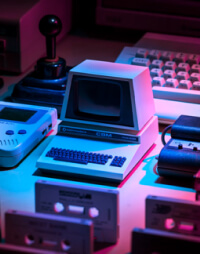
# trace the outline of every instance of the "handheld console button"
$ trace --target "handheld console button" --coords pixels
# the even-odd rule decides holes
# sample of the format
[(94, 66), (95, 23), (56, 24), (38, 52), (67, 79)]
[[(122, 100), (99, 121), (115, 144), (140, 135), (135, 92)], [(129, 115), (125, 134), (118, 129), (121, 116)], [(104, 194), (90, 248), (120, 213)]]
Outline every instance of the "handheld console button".
[(18, 131), (18, 134), (26, 134), (27, 133), (26, 130), (22, 129)]
[(6, 133), (8, 135), (13, 135), (14, 133), (14, 131), (12, 130), (7, 130)]

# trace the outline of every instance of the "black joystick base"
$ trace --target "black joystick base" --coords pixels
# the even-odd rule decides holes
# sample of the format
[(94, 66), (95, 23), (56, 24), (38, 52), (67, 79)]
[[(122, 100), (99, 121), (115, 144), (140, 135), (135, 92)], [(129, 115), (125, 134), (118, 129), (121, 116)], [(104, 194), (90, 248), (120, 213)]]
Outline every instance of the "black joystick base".
[(60, 33), (62, 26), (61, 22), (59, 18), (53, 15), (47, 15), (40, 20), (39, 28), (41, 33), (46, 37), (46, 46), (47, 56), (39, 59), (35, 67), (35, 70), (28, 75), (18, 83), (15, 86), (11, 98), (12, 101), (19, 103), (23, 103), (27, 104), (38, 105), (56, 108), (58, 112), (58, 116), (60, 115), (64, 97), (66, 86), (68, 74), (70, 67), (67, 67), (65, 59), (56, 56), (56, 36)]

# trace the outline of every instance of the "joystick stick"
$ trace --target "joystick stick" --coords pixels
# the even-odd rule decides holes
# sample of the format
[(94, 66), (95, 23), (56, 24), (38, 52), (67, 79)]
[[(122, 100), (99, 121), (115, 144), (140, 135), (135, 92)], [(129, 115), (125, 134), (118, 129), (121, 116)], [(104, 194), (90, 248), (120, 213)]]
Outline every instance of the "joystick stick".
[(42, 35), (46, 36), (46, 57), (42, 58), (37, 61), (36, 70), (36, 75), (38, 78), (45, 79), (53, 79), (60, 78), (66, 75), (66, 61), (62, 58), (56, 56), (56, 36), (60, 33), (62, 28), (62, 24), (59, 18), (53, 15), (48, 15), (43, 17), (40, 21), (39, 25), (39, 29)]
[(61, 32), (62, 26), (61, 20), (57, 16), (53, 15), (46, 15), (40, 20), (39, 25), (39, 29), (42, 35), (46, 37), (46, 56), (39, 59), (36, 64), (34, 71), (28, 75), (18, 83), (15, 86), (11, 98), (12, 101), (19, 103), (24, 103), (28, 104), (45, 106), (50, 107), (55, 107), (60, 115), (61, 110), (66, 87), (68, 72), (70, 68), (66, 66), (66, 62), (63, 58), (56, 56), (56, 36)]

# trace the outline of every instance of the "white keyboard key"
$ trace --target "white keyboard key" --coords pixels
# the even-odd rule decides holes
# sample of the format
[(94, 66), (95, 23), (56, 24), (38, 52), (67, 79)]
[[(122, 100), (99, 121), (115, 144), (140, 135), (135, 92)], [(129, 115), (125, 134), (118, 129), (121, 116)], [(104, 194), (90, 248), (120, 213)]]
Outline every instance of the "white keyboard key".
[(179, 71), (176, 76), (176, 77), (179, 81), (182, 80), (186, 80), (190, 77), (189, 76), (188, 72), (183, 71)]
[(191, 89), (192, 87), (192, 82), (189, 80), (181, 80), (179, 83), (178, 88), (183, 89)]
[(193, 64), (191, 68), (191, 73), (200, 73), (200, 65), (198, 64)]
[(148, 58), (152, 61), (156, 59), (159, 59), (161, 55), (161, 52), (158, 50), (151, 50), (148, 55), (147, 58)]
[(188, 55), (185, 53), (177, 53), (174, 58), (173, 61), (175, 61), (177, 65), (182, 62), (184, 63), (184, 61), (185, 63), (188, 58)]
[(168, 87), (170, 87), (177, 88), (179, 84), (178, 80), (173, 78), (168, 78), (166, 81), (165, 85), (163, 86)]
[(152, 86), (163, 86), (165, 83), (165, 79), (162, 77), (154, 77), (152, 80)]
[(144, 66), (149, 67), (150, 63), (151, 63), (149, 59), (147, 58), (137, 58), (135, 57), (132, 61), (132, 65)]
[(176, 74), (174, 70), (165, 70), (163, 74), (163, 76), (165, 79), (165, 80), (169, 78), (175, 78)]
[(150, 66), (151, 69), (155, 68), (160, 69), (162, 68), (164, 64), (163, 61), (159, 60), (153, 60)]
[(191, 74), (189, 79), (192, 83), (196, 81), (200, 81), (200, 73), (193, 73)]
[(169, 51), (165, 51), (161, 54), (160, 59), (161, 60), (165, 62), (168, 61), (172, 61), (174, 57), (174, 53), (173, 53)]
[(200, 90), (200, 82), (199, 81), (196, 81), (193, 83), (192, 90)]
[(169, 61), (165, 62), (165, 64), (163, 68), (165, 69), (163, 70), (175, 70), (177, 67), (176, 63), (173, 61)]
[(163, 71), (161, 69), (153, 68), (150, 72), (150, 74), (151, 78), (155, 77), (159, 77), (163, 75)]
[(139, 58), (146, 58), (149, 52), (148, 50), (143, 48), (139, 48), (137, 51), (135, 56)]
[(190, 68), (190, 65), (187, 63), (179, 63), (177, 68), (176, 71), (177, 72), (181, 71), (188, 72), (189, 72)]
[(188, 56), (187, 63), (191, 66), (194, 64), (199, 64), (200, 60), (200, 55), (195, 54), (191, 54)]

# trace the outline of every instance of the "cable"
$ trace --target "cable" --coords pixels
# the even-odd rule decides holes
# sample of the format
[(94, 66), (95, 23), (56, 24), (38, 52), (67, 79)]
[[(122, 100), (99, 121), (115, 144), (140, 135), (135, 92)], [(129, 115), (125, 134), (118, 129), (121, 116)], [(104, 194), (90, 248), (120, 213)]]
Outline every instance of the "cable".
[(167, 126), (165, 129), (164, 129), (162, 133), (161, 138), (163, 145), (166, 145), (165, 136), (165, 135), (170, 128), (171, 130), (172, 125)]

